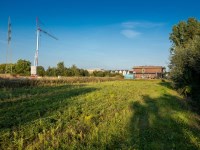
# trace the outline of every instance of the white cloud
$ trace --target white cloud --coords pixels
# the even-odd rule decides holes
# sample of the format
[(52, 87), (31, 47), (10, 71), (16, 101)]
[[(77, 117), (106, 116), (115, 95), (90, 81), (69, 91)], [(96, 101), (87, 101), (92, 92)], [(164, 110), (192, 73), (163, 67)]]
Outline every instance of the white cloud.
[(161, 27), (165, 24), (163, 23), (149, 22), (145, 21), (147, 22), (143, 22), (127, 21), (129, 22), (125, 22), (121, 23), (122, 31), (121, 29), (121, 34), (128, 38), (134, 38), (141, 34), (141, 31), (145, 31), (143, 30), (147, 29)]
[(140, 23), (138, 22), (123, 22), (122, 25), (124, 28), (133, 28), (137, 27)]
[(121, 31), (121, 34), (128, 38), (134, 38), (140, 35), (142, 33), (129, 29), (125, 29)]
[(160, 27), (164, 25), (164, 23), (160, 23), (148, 22), (133, 22), (129, 21), (131, 22), (124, 22), (122, 23), (122, 27), (131, 29), (134, 28), (149, 28)]

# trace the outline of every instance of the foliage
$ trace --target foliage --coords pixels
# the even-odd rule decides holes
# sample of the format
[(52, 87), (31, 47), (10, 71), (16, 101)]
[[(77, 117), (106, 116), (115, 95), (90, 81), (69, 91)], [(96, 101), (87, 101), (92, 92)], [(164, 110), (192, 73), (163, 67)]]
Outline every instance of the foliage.
[(172, 43), (171, 53), (170, 60), (171, 61), (169, 66), (170, 70), (171, 79), (173, 80), (177, 89), (187, 96), (190, 95), (194, 96), (195, 94), (200, 92), (199, 88), (200, 82), (200, 22), (193, 18), (189, 18), (187, 22), (181, 22), (174, 26), (172, 32), (170, 36), (170, 39)]
[(56, 71), (57, 75), (64, 76), (65, 74), (65, 69), (64, 62), (59, 62), (57, 65), (57, 66), (56, 70), (57, 69)]
[(109, 71), (94, 71), (92, 74), (92, 76), (99, 77), (116, 77), (114, 76), (120, 77), (124, 77), (118, 73), (112, 73)]
[(89, 76), (89, 75), (88, 71), (83, 69), (79, 69), (79, 68), (75, 66), (77, 65), (73, 65), (69, 68), (66, 68), (64, 64), (64, 62), (60, 62), (58, 63), (56, 69), (54, 66), (53, 68), (49, 67), (48, 68), (46, 71), (46, 75), (49, 76), (70, 76), (68, 77), (73, 76)]
[(45, 70), (43, 66), (37, 66), (37, 74), (40, 76), (45, 76)]
[(20, 59), (20, 60), (17, 61), (16, 66), (16, 72), (17, 74), (26, 76), (30, 75), (31, 62), (29, 61)]
[(72, 76), (80, 76), (80, 70), (75, 66), (77, 65), (72, 65), (70, 69), (72, 74)]
[(4, 74), (6, 71), (6, 64), (0, 64), (0, 74)]
[(6, 88), (0, 88), (0, 149), (4, 150), (9, 149), (88, 149), (86, 150), (103, 149), (191, 149), (195, 150), (200, 148), (200, 130), (199, 119), (197, 115), (189, 111), (181, 96), (175, 91), (170, 88), (170, 83), (157, 80), (152, 80), (148, 81), (118, 81), (98, 83), (70, 84), (59, 86), (54, 82), (52, 86), (36, 87)]
[(50, 65), (46, 71), (46, 75), (52, 77), (52, 76), (56, 76), (57, 72), (56, 74), (56, 68), (52, 67), (51, 69)]
[(0, 73), (2, 74), (7, 73), (11, 73), (11, 65), (12, 65), (12, 74), (17, 74), (26, 76), (30, 75), (30, 68), (31, 64), (30, 61), (19, 59), (21, 60), (16, 61), (18, 62), (14, 64), (4, 64), (0, 64)]
[(11, 73), (11, 68), (12, 70), (12, 74), (15, 74), (16, 72), (16, 64), (12, 64), (11, 63), (7, 64), (0, 64), (0, 74), (3, 74), (7, 73), (5, 74)]
[[(43, 66), (38, 66), (37, 69), (37, 74), (40, 76), (57, 77), (57, 76), (68, 77), (76, 76), (77, 77), (86, 77), (90, 76), (99, 77), (121, 77), (123, 76), (117, 73), (112, 73), (109, 71), (95, 71), (91, 74), (89, 74), (89, 72), (87, 70), (78, 68), (76, 65), (72, 65), (72, 66), (68, 68), (66, 67), (65, 66), (64, 62), (58, 62), (57, 66), (55, 67), (51, 67), (49, 66), (45, 72), (45, 70)], [(17, 74), (26, 76), (29, 75), (30, 75), (30, 67), (31, 63), (29, 61), (20, 59), (17, 63), (12, 65), (13, 70), (13, 74)], [(0, 74), (4, 74), (6, 69), (6, 64), (0, 64)], [(9, 73), (11, 72), (6, 72)]]

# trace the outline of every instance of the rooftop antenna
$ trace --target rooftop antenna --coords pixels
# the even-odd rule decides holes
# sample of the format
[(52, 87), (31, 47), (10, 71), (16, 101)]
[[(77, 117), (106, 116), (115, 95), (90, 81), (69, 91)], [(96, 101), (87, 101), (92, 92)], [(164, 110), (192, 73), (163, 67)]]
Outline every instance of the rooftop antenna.
[(36, 19), (36, 29), (37, 27), (36, 32), (36, 50), (34, 60), (34, 66), (31, 66), (31, 75), (36, 76), (37, 74), (38, 59), (39, 47), (39, 39), (41, 32), (42, 32), (47, 35), (56, 40), (59, 40), (57, 38), (44, 30), (40, 28), (38, 16)]
[(7, 42), (7, 47), (6, 62), (6, 72), (5, 70), (6, 73), (10, 72), (12, 75), (12, 53), (10, 45), (11, 43), (11, 24), (10, 15), (8, 18), (8, 27), (7, 40), (8, 44)]

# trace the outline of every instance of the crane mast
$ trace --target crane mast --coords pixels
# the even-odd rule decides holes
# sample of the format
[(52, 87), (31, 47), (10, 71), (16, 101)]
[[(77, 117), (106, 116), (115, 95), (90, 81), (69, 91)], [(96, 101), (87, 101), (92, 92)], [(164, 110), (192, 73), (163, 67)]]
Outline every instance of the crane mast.
[(39, 24), (39, 20), (37, 16), (36, 21), (36, 28), (37, 26), (36, 33), (36, 48), (34, 60), (34, 66), (31, 66), (31, 75), (36, 76), (37, 76), (37, 72), (38, 62), (39, 48), (39, 42), (40, 32), (42, 32), (52, 38), (56, 40), (59, 40), (57, 38), (44, 30), (40, 28)]
[(39, 44), (39, 38), (40, 32), (38, 28), (36, 32), (37, 32), (36, 35), (37, 33), (36, 45), (36, 49), (34, 62), (34, 66), (36, 66), (37, 68), (38, 64), (38, 58)]

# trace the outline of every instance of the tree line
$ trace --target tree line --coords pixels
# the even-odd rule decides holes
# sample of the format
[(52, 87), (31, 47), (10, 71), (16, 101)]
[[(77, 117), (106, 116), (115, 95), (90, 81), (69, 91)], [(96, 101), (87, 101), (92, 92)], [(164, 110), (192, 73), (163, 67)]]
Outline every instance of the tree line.
[[(121, 76), (121, 75), (116, 73), (112, 73), (109, 71), (94, 71), (94, 72), (90, 74), (87, 70), (78, 68), (75, 64), (70, 67), (69, 68), (65, 67), (64, 62), (59, 62), (56, 67), (50, 67), (50, 66), (45, 70), (46, 69), (42, 66), (38, 66), (37, 69), (37, 75), (40, 76), (47, 76), (51, 77), (62, 76), (70, 77), (75, 76), (83, 76), (81, 77), (87, 76), (104, 77), (108, 77)], [(4, 74), (6, 73), (16, 75), (26, 76), (30, 76), (31, 66), (31, 62), (29, 61), (20, 59), (20, 60), (16, 61), (18, 62), (14, 64), (0, 64), (0, 74)], [(11, 72), (12, 69), (12, 74)]]
[(17, 61), (17, 63), (11, 64), (0, 64), (0, 74), (13, 74), (13, 75), (15, 74), (27, 76), (30, 75), (30, 71), (31, 63), (30, 61), (20, 59), (20, 60)]
[(182, 21), (178, 23), (179, 24), (173, 26), (172, 32), (170, 35), (170, 40), (172, 44), (170, 51), (170, 62), (169, 66), (170, 70), (170, 76), (173, 82), (175, 87), (180, 93), (185, 95), (187, 97), (192, 97), (192, 100), (195, 101), (195, 106), (196, 104), (200, 107), (200, 54), (200, 23), (197, 19), (193, 18), (190, 18), (186, 21)]

